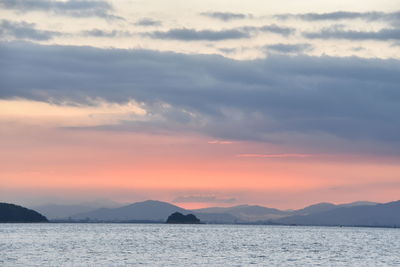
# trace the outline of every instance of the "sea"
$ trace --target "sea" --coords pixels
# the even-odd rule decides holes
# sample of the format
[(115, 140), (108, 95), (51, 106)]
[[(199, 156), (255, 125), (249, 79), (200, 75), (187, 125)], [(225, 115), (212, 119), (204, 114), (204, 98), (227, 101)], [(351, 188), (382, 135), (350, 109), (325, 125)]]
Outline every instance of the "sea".
[(382, 228), (333, 227), (280, 226), (258, 225), (179, 225), (159, 224), (91, 224), (79, 223), (73, 224), (42, 223), (38, 224), (0, 224), (0, 266), (150, 266), (347, 266), (400, 266), (400, 229)]

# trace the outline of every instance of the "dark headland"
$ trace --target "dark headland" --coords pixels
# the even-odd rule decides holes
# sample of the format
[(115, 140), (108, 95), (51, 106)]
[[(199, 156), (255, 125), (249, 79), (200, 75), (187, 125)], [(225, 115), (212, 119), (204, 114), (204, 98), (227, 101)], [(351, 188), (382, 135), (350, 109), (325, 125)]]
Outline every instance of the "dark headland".
[(48, 222), (47, 218), (39, 213), (33, 210), (20, 206), (12, 204), (6, 203), (0, 203), (0, 223), (21, 223), (44, 222)]
[(166, 223), (173, 224), (199, 224), (201, 223), (199, 219), (194, 215), (193, 214), (183, 215), (182, 213), (176, 212), (175, 212), (168, 217)]

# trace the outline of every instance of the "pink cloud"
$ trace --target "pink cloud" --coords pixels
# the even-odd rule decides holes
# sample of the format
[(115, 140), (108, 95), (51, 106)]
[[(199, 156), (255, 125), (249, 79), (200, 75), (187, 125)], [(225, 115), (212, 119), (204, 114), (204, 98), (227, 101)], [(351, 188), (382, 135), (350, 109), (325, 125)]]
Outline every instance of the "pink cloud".
[(208, 141), (208, 144), (221, 144), (223, 145), (231, 144), (235, 143), (231, 141), (219, 140), (211, 140), (213, 141)]

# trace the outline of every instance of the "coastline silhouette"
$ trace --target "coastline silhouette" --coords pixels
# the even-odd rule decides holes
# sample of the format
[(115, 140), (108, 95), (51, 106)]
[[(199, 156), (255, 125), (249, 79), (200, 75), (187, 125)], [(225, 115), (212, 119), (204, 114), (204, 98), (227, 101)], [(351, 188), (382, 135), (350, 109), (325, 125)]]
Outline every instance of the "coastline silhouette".
[(9, 223), (13, 222), (18, 223), (22, 223), (43, 222), (48, 222), (47, 218), (41, 214), (33, 210), (20, 206), (14, 204), (4, 203), (0, 203), (0, 222), (3, 223)]

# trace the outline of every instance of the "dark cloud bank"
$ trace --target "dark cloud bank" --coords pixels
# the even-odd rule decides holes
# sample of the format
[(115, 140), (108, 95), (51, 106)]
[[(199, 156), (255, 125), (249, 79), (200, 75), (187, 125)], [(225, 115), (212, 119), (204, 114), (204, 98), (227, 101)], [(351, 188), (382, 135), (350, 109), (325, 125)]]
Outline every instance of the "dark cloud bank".
[(147, 121), (126, 121), (117, 126), (103, 126), (116, 130), (147, 131), (195, 131), (217, 138), (260, 141), (300, 146), (303, 151), (346, 151), (400, 154), (400, 61), (392, 59), (366, 59), (351, 57), (347, 58), (273, 55), (265, 59), (246, 61), (237, 61), (214, 55), (190, 55), (152, 51), (136, 50), (101, 49), (89, 47), (55, 46), (44, 46), (27, 43), (2, 43), (0, 50), (0, 98), (18, 97), (48, 101), (61, 101), (66, 100), (84, 103), (88, 97), (99, 97), (114, 102), (125, 102), (131, 99), (141, 102), (149, 112)]

